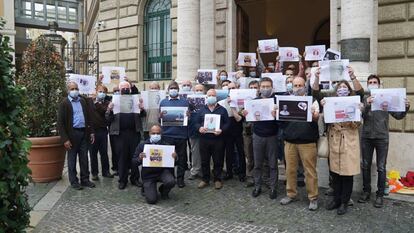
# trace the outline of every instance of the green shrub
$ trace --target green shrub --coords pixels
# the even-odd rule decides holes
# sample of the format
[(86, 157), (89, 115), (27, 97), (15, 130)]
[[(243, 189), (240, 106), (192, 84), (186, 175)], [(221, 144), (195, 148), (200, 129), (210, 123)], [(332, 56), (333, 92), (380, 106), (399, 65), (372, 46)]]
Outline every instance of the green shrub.
[[(27, 131), (22, 121), (24, 110), (24, 99), (26, 94), (25, 89), (20, 86), (15, 84), (14, 77), (11, 52), (14, 52), (9, 46), (9, 38), (0, 34), (0, 232), (21, 232), (25, 230), (29, 223), (29, 215), (30, 209), (27, 196), (25, 192), (25, 188), (28, 184), (28, 176), (30, 172), (27, 166), (28, 162), (27, 155), (31, 143), (26, 139)], [(0, 17), (0, 31), (4, 25), (4, 21)]]

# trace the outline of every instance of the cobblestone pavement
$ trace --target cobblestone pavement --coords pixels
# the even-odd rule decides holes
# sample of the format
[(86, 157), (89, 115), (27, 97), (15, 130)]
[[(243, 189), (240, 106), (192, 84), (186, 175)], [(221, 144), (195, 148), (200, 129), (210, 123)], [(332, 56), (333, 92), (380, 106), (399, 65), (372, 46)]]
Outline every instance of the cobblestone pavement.
[(357, 203), (349, 209), (349, 213), (343, 216), (339, 216), (334, 212), (323, 209), (329, 198), (323, 195), (324, 190), (320, 189), (320, 209), (315, 212), (309, 212), (304, 188), (299, 188), (300, 194), (300, 200), (287, 206), (280, 206), (279, 201), (285, 192), (285, 187), (281, 182), (277, 200), (269, 200), (266, 187), (258, 198), (251, 198), (251, 188), (246, 188), (239, 182), (235, 180), (225, 182), (222, 190), (216, 190), (211, 186), (201, 190), (196, 188), (198, 181), (192, 181), (186, 180), (187, 186), (182, 189), (174, 188), (170, 194), (170, 200), (162, 200), (156, 205), (149, 205), (145, 203), (137, 188), (129, 185), (126, 190), (117, 190), (117, 178), (114, 179), (100, 179), (95, 189), (87, 189), (79, 191), (68, 188), (59, 201), (37, 226), (34, 232), (197, 232), (411, 232), (414, 227), (414, 204), (400, 201), (385, 200), (385, 208), (377, 209), (370, 204), (361, 204)]

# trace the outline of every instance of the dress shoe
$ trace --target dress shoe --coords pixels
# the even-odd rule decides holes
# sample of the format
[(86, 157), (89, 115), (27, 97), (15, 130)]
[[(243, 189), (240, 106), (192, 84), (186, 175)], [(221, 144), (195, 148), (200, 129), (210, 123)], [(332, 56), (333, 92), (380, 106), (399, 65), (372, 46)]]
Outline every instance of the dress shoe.
[(223, 185), (221, 181), (215, 181), (214, 185), (215, 187), (215, 189), (220, 189), (224, 186)]
[(184, 178), (177, 178), (177, 186), (180, 188), (184, 188), (185, 187)]
[(107, 174), (102, 175), (103, 177), (108, 178), (114, 178), (114, 174), (109, 173)]
[(365, 203), (369, 201), (370, 199), (370, 193), (368, 192), (363, 192), (358, 200), (358, 203)]
[(377, 196), (375, 201), (374, 203), (374, 207), (378, 208), (382, 208), (383, 206), (383, 197), (379, 196)]
[(93, 175), (92, 178), (93, 181), (98, 181), (99, 179), (98, 175)]
[(119, 183), (118, 189), (119, 188), (121, 190), (125, 189), (127, 185), (126, 183)]
[(81, 186), (85, 187), (94, 188), (97, 186), (92, 182), (88, 180), (89, 181), (86, 181), (82, 183), (81, 182)]
[(337, 210), (337, 214), (339, 215), (343, 215), (347, 213), (348, 203), (342, 203)]
[(255, 188), (252, 193), (253, 198), (254, 197), (258, 197), (261, 193), (261, 189), (259, 188)]
[(74, 189), (77, 190), (81, 190), (84, 188), (78, 183), (74, 183), (70, 186)]
[(272, 199), (276, 199), (277, 197), (277, 193), (276, 189), (271, 189), (269, 194), (269, 198)]
[(331, 203), (330, 201), (326, 207), (327, 210), (331, 210), (336, 209), (340, 207), (341, 203), (338, 202), (334, 200), (331, 201)]

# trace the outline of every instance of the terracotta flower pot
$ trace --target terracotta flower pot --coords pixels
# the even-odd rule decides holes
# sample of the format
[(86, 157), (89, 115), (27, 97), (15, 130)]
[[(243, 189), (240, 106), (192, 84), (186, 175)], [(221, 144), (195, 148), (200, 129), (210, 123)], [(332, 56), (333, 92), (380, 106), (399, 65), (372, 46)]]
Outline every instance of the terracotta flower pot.
[(28, 166), (32, 171), (32, 180), (35, 182), (40, 182), (40, 183), (53, 181), (56, 180), (61, 179), (64, 165), (65, 157), (66, 152), (63, 145), (60, 140), (60, 136), (54, 136), (52, 137), (46, 137), (28, 138), (32, 143), (29, 155), (29, 162)]

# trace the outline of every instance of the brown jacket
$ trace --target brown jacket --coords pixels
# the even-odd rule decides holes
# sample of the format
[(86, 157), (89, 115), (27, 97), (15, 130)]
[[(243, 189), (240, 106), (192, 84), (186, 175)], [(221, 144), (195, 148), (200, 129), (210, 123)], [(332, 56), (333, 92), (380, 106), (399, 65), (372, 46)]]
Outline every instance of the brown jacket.
[(329, 161), (330, 171), (345, 176), (351, 176), (356, 175), (360, 173), (360, 147), (359, 132), (359, 128), (361, 124), (358, 122), (347, 122), (343, 123), (339, 123), (331, 124), (328, 129), (329, 153)]
[[(71, 141), (71, 137), (73, 129), (73, 110), (72, 105), (69, 100), (66, 96), (62, 101), (59, 106), (58, 115), (58, 131), (61, 138), (62, 143), (66, 142), (67, 140)], [(80, 98), (80, 101), (82, 108), (85, 120), (85, 129), (86, 127), (85, 133), (89, 141), (89, 138), (90, 134), (94, 133), (94, 129), (93, 129), (90, 115), (90, 111), (84, 98)]]

